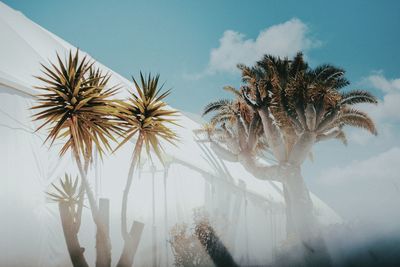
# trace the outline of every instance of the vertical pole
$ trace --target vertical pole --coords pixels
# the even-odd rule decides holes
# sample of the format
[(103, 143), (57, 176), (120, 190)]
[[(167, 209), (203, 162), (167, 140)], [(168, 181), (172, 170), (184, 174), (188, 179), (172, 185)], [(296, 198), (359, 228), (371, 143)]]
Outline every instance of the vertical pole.
[(154, 165), (153, 164), (151, 168), (152, 176), (152, 251), (153, 257), (152, 262), (152, 266), (155, 267), (157, 266), (157, 256), (156, 233), (155, 214), (155, 173), (156, 169)]
[(247, 211), (248, 205), (248, 201), (246, 191), (247, 190), (246, 187), (244, 192), (245, 204), (244, 209), (245, 217), (244, 215), (245, 225), (245, 236), (246, 254), (246, 264), (249, 264), (249, 245), (248, 238), (249, 240), (248, 233), (249, 235), (248, 228), (248, 223), (247, 221), (248, 217)]
[(110, 204), (109, 199), (105, 198), (100, 198), (99, 201), (100, 219), (103, 223), (107, 237), (109, 234), (109, 224), (110, 220), (109, 215), (110, 210), (109, 206)]
[(109, 200), (105, 198), (99, 198), (99, 220), (102, 225), (101, 229), (97, 228), (96, 241), (96, 267), (111, 267), (111, 244), (109, 238), (108, 240), (109, 234)]
[(270, 235), (271, 236), (267, 237), (271, 239), (271, 257), (274, 262), (275, 258), (275, 238), (274, 234), (273, 219), (273, 213), (271, 205), (267, 211), (267, 214), (269, 214), (270, 224)]
[[(165, 230), (165, 234), (167, 240), (168, 238), (168, 216), (167, 193), (167, 180), (169, 168), (169, 165), (166, 165), (164, 171), (164, 212)], [(165, 257), (166, 266), (169, 266), (169, 262), (168, 243), (166, 239), (165, 242)]]
[(94, 151), (94, 162), (95, 180), (95, 196), (97, 202), (99, 200), (100, 190), (100, 183), (98, 167), (98, 152), (96, 148)]
[(238, 186), (239, 186), (241, 190), (236, 194), (235, 193), (235, 197), (234, 201), (233, 208), (231, 211), (231, 216), (230, 220), (231, 222), (229, 225), (231, 240), (230, 244), (230, 248), (232, 253), (235, 251), (236, 239), (238, 235), (238, 231), (237, 230), (241, 216), (243, 199), (244, 199), (244, 193), (243, 193), (246, 187), (246, 184), (241, 180), (239, 180)]

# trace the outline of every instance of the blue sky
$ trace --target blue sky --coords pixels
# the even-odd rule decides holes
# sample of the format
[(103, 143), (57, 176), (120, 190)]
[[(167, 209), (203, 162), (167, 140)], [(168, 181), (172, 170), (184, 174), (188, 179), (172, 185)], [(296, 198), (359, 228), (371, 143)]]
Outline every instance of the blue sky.
[[(399, 180), (400, 166), (390, 160), (400, 159), (399, 123), (400, 119), (400, 55), (399, 51), (400, 37), (400, 1), (204, 1), (93, 1), (34, 1), (24, 0), (14, 1), (6, 0), (6, 4), (22, 12), (35, 22), (90, 54), (99, 61), (127, 78), (138, 74), (140, 70), (160, 73), (167, 86), (174, 89), (168, 103), (177, 108), (199, 114), (205, 104), (217, 98), (230, 96), (221, 90), (224, 85), (240, 86), (240, 78), (234, 67), (237, 62), (252, 64), (262, 54), (292, 55), (302, 49), (311, 65), (331, 63), (345, 68), (352, 84), (350, 88), (364, 88), (373, 91), (381, 100), (379, 107), (366, 107), (378, 124), (379, 137), (371, 137), (359, 130), (348, 130), (350, 145), (346, 148), (334, 141), (315, 146), (316, 162), (306, 164), (304, 172), (311, 189), (339, 211), (342, 215), (351, 217), (352, 206), (346, 207), (337, 202), (338, 195), (344, 198), (352, 192), (347, 188), (359, 186), (359, 179), (369, 186), (360, 189), (360, 194), (373, 195), (392, 194), (391, 189)], [(383, 168), (389, 172), (384, 178), (385, 184), (378, 180), (383, 177), (370, 176), (374, 171)], [(368, 200), (373, 204), (377, 200), (373, 198)]]
[(312, 64), (329, 62), (344, 67), (348, 72), (348, 76), (354, 84), (374, 70), (383, 70), (388, 77), (395, 77), (398, 73), (400, 54), (396, 51), (400, 42), (399, 28), (400, 22), (400, 3), (396, 1), (299, 1), (103, 1), (35, 1), (25, 0), (11, 1), (7, 0), (5, 3), (21, 11), (32, 20), (73, 44), (88, 52), (101, 62), (128, 78), (140, 70), (158, 72), (167, 81), (167, 85), (174, 88), (174, 92), (169, 101), (174, 107), (193, 112), (200, 112), (206, 102), (223, 94), (221, 87), (227, 84), (238, 84), (238, 74), (219, 73), (194, 80), (187, 78), (202, 72), (208, 65), (211, 49), (219, 47), (219, 40), (228, 29), (244, 34), (246, 39), (255, 39), (261, 31), (269, 27), (297, 18), (308, 27), (307, 36), (320, 42), (319, 46), (309, 50), (307, 54)]

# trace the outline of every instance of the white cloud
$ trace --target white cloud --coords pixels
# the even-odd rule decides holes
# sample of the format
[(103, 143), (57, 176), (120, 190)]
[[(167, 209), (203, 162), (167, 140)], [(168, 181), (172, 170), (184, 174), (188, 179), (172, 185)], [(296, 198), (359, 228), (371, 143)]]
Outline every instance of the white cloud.
[(372, 115), (375, 119), (382, 120), (391, 120), (400, 121), (400, 79), (388, 79), (380, 73), (378, 74), (371, 75), (366, 79), (373, 87), (380, 90), (385, 93), (377, 108), (372, 110)]
[[(383, 96), (376, 107), (369, 104), (365, 104), (359, 105), (360, 109), (367, 111), (368, 113), (375, 122), (377, 126), (381, 142), (389, 142), (393, 141), (397, 134), (395, 132), (399, 130), (395, 126), (396, 123), (400, 122), (400, 78), (396, 79), (387, 79), (380, 71), (367, 77), (363, 80), (362, 84), (380, 90), (383, 94)], [(351, 130), (348, 135), (350, 140), (362, 144), (366, 144), (371, 141), (372, 136), (369, 133)]]
[(393, 147), (393, 148), (361, 161), (350, 162), (347, 166), (329, 169), (323, 172), (319, 178), (322, 187), (326, 190), (324, 196), (328, 198), (333, 207), (348, 219), (363, 220), (367, 220), (373, 222), (388, 223), (396, 217), (396, 220), (400, 218), (400, 211), (397, 206), (400, 200), (400, 166), (398, 163), (400, 156), (400, 147)]
[(374, 74), (367, 77), (367, 80), (376, 88), (388, 93), (393, 92), (400, 92), (400, 78), (398, 79), (388, 79), (383, 76), (382, 73), (376, 73), (378, 74)]
[(210, 74), (218, 72), (233, 72), (237, 71), (236, 65), (240, 63), (249, 65), (253, 64), (262, 57), (266, 53), (278, 56), (286, 56), (290, 57), (301, 51), (305, 52), (311, 48), (321, 45), (319, 41), (312, 39), (309, 35), (309, 30), (307, 25), (297, 18), (294, 18), (284, 23), (271, 26), (261, 31), (256, 39), (246, 39), (245, 34), (231, 30), (225, 31), (219, 41), (220, 43), (218, 47), (211, 50), (209, 63), (205, 73)]
[[(400, 202), (400, 164), (398, 164), (400, 157), (399, 125), (400, 119), (400, 79), (387, 79), (382, 72), (372, 74), (364, 79), (361, 83), (364, 87), (378, 89), (381, 93), (378, 105), (364, 104), (357, 107), (368, 113), (375, 122), (378, 130), (377, 138), (366, 131), (350, 127), (346, 130), (350, 144), (347, 152), (343, 151), (344, 154), (329, 155), (329, 159), (340, 157), (350, 160), (346, 162), (338, 162), (336, 168), (322, 169), (315, 185), (320, 196), (328, 203), (341, 215), (346, 219), (365, 222), (375, 225), (380, 229), (388, 229), (394, 226), (400, 218), (400, 211), (397, 207)], [(325, 147), (325, 151), (336, 151), (328, 147)], [(362, 160), (351, 161), (355, 157)], [(362, 145), (352, 146), (354, 142)]]
[(367, 159), (363, 161), (357, 161), (351, 162), (348, 166), (337, 168), (333, 168), (324, 173), (324, 175), (320, 178), (323, 183), (329, 186), (337, 186), (346, 185), (350, 182), (353, 183), (357, 183), (361, 182), (366, 183), (373, 182), (371, 183), (389, 181), (400, 184), (400, 165), (397, 163), (400, 158), (400, 147), (394, 147), (389, 150)]

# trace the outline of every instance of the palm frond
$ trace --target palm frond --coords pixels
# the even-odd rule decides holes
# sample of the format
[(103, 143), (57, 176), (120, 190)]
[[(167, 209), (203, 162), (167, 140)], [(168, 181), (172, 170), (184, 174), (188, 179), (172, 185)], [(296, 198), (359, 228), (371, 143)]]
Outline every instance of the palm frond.
[(335, 138), (339, 140), (346, 146), (347, 146), (348, 142), (346, 135), (344, 132), (345, 131), (340, 130), (338, 134), (337, 134)]
[(294, 77), (299, 73), (306, 71), (308, 67), (308, 65), (304, 60), (304, 58), (303, 53), (300, 52), (296, 54), (296, 55), (292, 61), (290, 66), (289, 75), (292, 77)]
[(355, 90), (350, 92), (342, 93), (341, 95), (342, 99), (341, 100), (341, 104), (344, 105), (352, 105), (362, 103), (371, 103), (376, 104), (378, 103), (376, 97), (371, 94), (370, 92), (362, 90)]
[(226, 109), (233, 105), (233, 101), (231, 100), (226, 99), (222, 99), (210, 103), (206, 105), (203, 112), (203, 116), (215, 111), (221, 111), (222, 109)]
[(241, 90), (239, 90), (231, 86), (224, 86), (223, 88), (225, 91), (230, 92), (235, 95), (235, 96), (240, 98), (242, 95)]
[(377, 135), (377, 131), (374, 123), (372, 119), (365, 113), (355, 109), (344, 109), (339, 116), (338, 121), (338, 123), (345, 125), (362, 128), (367, 130), (372, 133), (372, 134)]

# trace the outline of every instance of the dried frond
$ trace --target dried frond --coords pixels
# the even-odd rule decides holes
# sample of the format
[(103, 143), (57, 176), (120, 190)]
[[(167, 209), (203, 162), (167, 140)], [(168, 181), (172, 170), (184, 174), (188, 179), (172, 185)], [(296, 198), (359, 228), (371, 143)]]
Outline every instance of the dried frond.
[(208, 114), (212, 112), (219, 111), (228, 110), (232, 108), (233, 102), (232, 100), (222, 99), (210, 103), (206, 105), (203, 112), (203, 116)]
[(372, 133), (372, 134), (377, 135), (377, 131), (374, 123), (372, 119), (365, 113), (355, 109), (351, 109), (345, 108), (340, 114), (338, 118), (336, 123), (362, 128), (367, 130)]
[(340, 140), (346, 147), (348, 143), (346, 135), (345, 135), (344, 131), (340, 130), (340, 131), (336, 136), (335, 138)]
[(298, 74), (301, 75), (308, 69), (308, 65), (304, 60), (304, 58), (303, 53), (300, 52), (296, 54), (290, 65), (289, 74), (292, 77), (296, 77)]
[(241, 91), (242, 90), (239, 90), (231, 86), (224, 86), (223, 88), (225, 91), (230, 92), (235, 95), (235, 96), (240, 98), (242, 94)]
[(345, 73), (346, 72), (342, 69), (329, 64), (322, 64), (309, 72), (309, 73), (314, 80), (318, 80), (319, 82), (323, 82), (325, 86), (333, 89), (338, 90), (348, 85), (349, 85), (349, 81), (344, 77)]
[(376, 104), (378, 103), (376, 97), (371, 94), (370, 92), (362, 90), (355, 90), (350, 92), (342, 93), (341, 96), (341, 104), (344, 105), (352, 105), (362, 103), (371, 103)]

